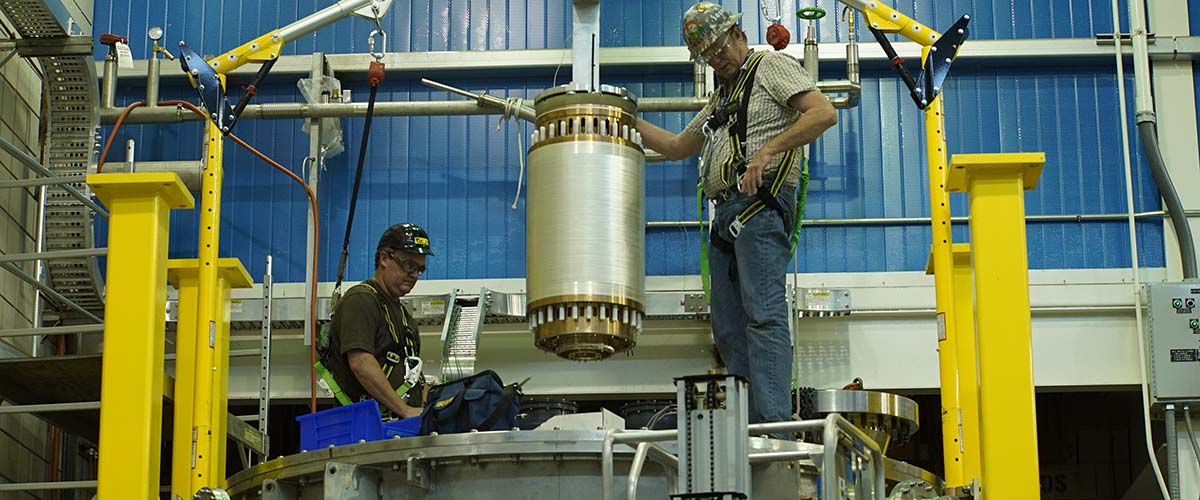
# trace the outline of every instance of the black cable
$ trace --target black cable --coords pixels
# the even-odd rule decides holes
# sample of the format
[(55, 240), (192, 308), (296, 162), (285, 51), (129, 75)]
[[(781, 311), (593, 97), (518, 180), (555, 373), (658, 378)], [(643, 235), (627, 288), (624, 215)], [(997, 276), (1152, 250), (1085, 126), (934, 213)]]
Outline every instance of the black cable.
[(360, 149), (357, 163), (355, 177), (351, 195), (344, 239), (339, 262), (335, 286), (335, 293), (340, 291), (348, 259), (348, 249), (356, 207), (367, 151), (378, 87), (378, 82), (373, 80), (371, 85)]
[(899, 75), (909, 90), (911, 96), (920, 109), (924, 109), (928, 103), (923, 101), (914, 78), (907, 68), (903, 63), (903, 59), (899, 57), (893, 46), (884, 33), (873, 27), (869, 27), (870, 30), (882, 48), (889, 59), (895, 72)]

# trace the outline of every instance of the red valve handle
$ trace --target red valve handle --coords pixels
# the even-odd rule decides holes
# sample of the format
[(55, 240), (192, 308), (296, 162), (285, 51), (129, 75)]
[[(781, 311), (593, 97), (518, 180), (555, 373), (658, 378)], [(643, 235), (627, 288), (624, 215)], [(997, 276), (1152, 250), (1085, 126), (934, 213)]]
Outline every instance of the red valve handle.
[(112, 34), (106, 34), (108, 33), (100, 35), (100, 40), (101, 44), (106, 45), (112, 46), (119, 42), (119, 43), (123, 43), (128, 44), (128, 39), (123, 36)]
[(791, 36), (790, 32), (782, 24), (774, 23), (768, 28), (766, 36), (767, 43), (777, 50), (782, 50), (788, 46)]

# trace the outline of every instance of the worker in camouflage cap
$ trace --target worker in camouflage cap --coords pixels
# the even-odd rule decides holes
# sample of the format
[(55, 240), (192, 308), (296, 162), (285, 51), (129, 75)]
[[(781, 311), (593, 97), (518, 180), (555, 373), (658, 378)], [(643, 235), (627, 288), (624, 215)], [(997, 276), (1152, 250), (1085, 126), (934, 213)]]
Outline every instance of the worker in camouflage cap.
[(712, 2), (700, 2), (690, 8), (684, 15), (683, 34), (693, 60), (701, 60), (703, 56), (710, 48), (716, 42), (733, 26), (737, 24), (742, 15), (741, 13), (734, 13)]
[(791, 241), (799, 241), (796, 222), (803, 219), (802, 203), (807, 189), (808, 173), (803, 157), (805, 147), (837, 123), (837, 112), (796, 58), (782, 52), (755, 51), (739, 25), (740, 15), (711, 2), (701, 2), (688, 9), (683, 17), (683, 35), (693, 60), (712, 69), (717, 84), (707, 103), (681, 133), (674, 133), (640, 118), (636, 126), (646, 146), (670, 160), (680, 160), (700, 153), (699, 182), (704, 198), (713, 201), (706, 259), (711, 285), (710, 317), (713, 339), (727, 372), (749, 380), (749, 418), (752, 423), (788, 421), (792, 414), (791, 385), (794, 364), (786, 283), (788, 264), (796, 254)]

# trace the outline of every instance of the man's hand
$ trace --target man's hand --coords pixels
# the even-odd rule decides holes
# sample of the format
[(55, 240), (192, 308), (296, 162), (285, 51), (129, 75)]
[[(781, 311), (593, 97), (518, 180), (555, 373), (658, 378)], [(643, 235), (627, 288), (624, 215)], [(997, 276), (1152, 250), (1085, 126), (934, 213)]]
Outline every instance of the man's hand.
[(401, 400), (398, 414), (402, 418), (407, 418), (420, 416), (423, 410), (424, 409), (411, 406)]
[(421, 408), (415, 408), (406, 404), (391, 386), (380, 365), (373, 354), (360, 350), (354, 350), (347, 353), (348, 363), (352, 371), (368, 395), (392, 412), (405, 418), (421, 414)]
[(764, 169), (771, 162), (775, 155), (767, 152), (765, 150), (761, 150), (748, 162), (745, 172), (741, 178), (741, 182), (739, 187), (740, 191), (752, 197), (756, 196), (758, 189), (762, 186)]

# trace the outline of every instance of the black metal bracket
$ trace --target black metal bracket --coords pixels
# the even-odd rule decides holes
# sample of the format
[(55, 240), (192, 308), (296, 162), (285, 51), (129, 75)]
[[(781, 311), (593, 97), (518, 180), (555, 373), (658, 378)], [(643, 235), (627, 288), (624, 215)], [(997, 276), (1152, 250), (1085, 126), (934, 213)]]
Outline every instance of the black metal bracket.
[(206, 109), (209, 114), (209, 119), (215, 123), (218, 127), (223, 129), (226, 122), (232, 118), (232, 109), (226, 99), (225, 89), (215, 69), (208, 65), (204, 57), (181, 41), (180, 46), (181, 53), (179, 59), (182, 68), (192, 85), (198, 92), (201, 103)]
[(252, 97), (256, 95), (258, 87), (271, 70), (277, 59), (269, 59), (263, 63), (251, 83), (245, 86), (245, 91), (234, 107), (229, 104), (225, 88), (215, 70), (209, 66), (203, 57), (184, 43), (180, 41), (181, 56), (179, 60), (183, 70), (198, 93), (202, 104), (210, 112), (209, 117), (226, 135), (231, 131)]
[(925, 109), (940, 93), (944, 83), (949, 74), (951, 66), (960, 48), (969, 35), (968, 25), (970, 21), (970, 15), (964, 15), (932, 45), (921, 72), (915, 79), (905, 65), (884, 33), (874, 28), (869, 28), (891, 62), (893, 68), (904, 82), (919, 109)]

